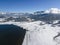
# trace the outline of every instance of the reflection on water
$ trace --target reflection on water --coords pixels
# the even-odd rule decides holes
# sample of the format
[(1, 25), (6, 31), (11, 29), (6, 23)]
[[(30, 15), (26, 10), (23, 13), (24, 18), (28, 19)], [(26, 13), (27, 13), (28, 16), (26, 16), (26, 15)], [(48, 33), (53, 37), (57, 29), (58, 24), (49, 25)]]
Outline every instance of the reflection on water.
[(27, 31), (17, 26), (13, 25), (9, 25), (5, 24), (6, 25), (0, 25), (0, 45), (22, 45), (23, 40), (26, 32)]

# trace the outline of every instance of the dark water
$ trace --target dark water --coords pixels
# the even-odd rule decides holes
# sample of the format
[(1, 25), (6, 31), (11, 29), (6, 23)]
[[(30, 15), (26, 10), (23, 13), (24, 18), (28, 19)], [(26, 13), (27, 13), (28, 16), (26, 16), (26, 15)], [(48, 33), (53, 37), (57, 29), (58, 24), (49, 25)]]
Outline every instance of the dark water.
[(0, 45), (22, 45), (26, 31), (25, 29), (24, 31), (24, 29), (14, 25), (9, 25), (5, 24), (7, 25), (0, 25)]

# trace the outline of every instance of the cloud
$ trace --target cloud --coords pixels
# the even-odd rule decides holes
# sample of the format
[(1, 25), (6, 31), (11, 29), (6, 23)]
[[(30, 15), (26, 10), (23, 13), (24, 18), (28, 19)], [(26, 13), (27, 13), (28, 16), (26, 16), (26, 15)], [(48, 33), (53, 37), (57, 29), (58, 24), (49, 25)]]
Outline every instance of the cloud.
[(56, 8), (52, 8), (50, 9), (45, 11), (45, 13), (49, 13), (60, 14), (60, 9)]

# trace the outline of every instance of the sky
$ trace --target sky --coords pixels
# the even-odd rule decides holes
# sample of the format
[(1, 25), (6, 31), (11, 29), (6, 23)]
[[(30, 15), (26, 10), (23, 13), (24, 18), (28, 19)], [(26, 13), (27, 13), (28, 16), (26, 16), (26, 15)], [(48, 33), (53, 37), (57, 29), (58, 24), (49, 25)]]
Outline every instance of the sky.
[(60, 0), (0, 0), (0, 12), (33, 12), (37, 11), (46, 10), (52, 8), (60, 8)]

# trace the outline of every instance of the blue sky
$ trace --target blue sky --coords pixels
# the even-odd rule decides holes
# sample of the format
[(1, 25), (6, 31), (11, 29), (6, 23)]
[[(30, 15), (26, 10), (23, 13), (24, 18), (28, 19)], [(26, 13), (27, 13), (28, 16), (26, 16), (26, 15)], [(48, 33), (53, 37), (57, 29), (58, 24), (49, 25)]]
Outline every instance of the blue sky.
[(0, 0), (0, 12), (33, 12), (37, 11), (44, 10), (51, 8), (60, 8), (60, 0)]

